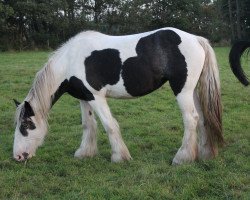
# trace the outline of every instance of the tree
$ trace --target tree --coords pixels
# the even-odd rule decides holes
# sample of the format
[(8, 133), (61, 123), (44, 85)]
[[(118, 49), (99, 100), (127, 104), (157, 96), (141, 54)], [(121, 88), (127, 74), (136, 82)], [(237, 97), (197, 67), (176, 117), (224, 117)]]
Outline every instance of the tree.
[(164, 27), (175, 27), (193, 33), (204, 36), (215, 42), (225, 39), (227, 40), (232, 36), (232, 40), (239, 38), (249, 37), (250, 31), (250, 19), (249, 15), (250, 11), (250, 0), (179, 0), (177, 1), (171, 0), (74, 0), (0, 0), (0, 50), (3, 50), (12, 48), (21, 50), (31, 48), (54, 48), (80, 31), (90, 29), (116, 35), (142, 32)]
[(0, 49), (7, 50), (9, 49), (10, 42), (9, 44), (9, 36), (12, 32), (12, 27), (9, 27), (8, 24), (7, 19), (14, 15), (14, 11), (13, 8), (8, 5), (4, 4), (4, 2), (0, 2), (0, 36), (1, 34), (0, 41)]
[(217, 4), (220, 4), (220, 8), (221, 12), (223, 15), (223, 21), (229, 22), (228, 23), (228, 25), (231, 31), (231, 38), (232, 42), (236, 40), (248, 39), (249, 41), (250, 35), (250, 1), (248, 0), (217, 0)]

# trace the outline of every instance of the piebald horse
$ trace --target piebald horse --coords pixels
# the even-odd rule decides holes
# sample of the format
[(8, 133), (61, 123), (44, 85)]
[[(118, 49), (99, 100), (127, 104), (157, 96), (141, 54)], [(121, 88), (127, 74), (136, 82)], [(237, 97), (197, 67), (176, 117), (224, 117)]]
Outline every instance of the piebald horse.
[(219, 74), (215, 54), (208, 41), (204, 38), (173, 28), (163, 28), (156, 30), (139, 34), (120, 36), (112, 36), (92, 31), (83, 32), (72, 38), (58, 49), (49, 59), (43, 68), (37, 73), (30, 91), (22, 103), (16, 102), (17, 107), (16, 116), (16, 124), (13, 149), (13, 156), (18, 161), (23, 161), (35, 155), (37, 147), (41, 145), (47, 132), (47, 120), (50, 109), (63, 94), (67, 93), (79, 100), (82, 113), (83, 135), (80, 146), (75, 153), (76, 158), (94, 157), (97, 153), (97, 127), (94, 114), (98, 115), (108, 135), (112, 150), (111, 161), (115, 163), (132, 159), (130, 153), (121, 136), (118, 123), (112, 115), (105, 98), (134, 98), (148, 94), (162, 86), (165, 82), (169, 81), (170, 86), (176, 98), (182, 114), (184, 125), (184, 135), (181, 146), (173, 159), (173, 164), (180, 164), (192, 162), (198, 159), (206, 159), (213, 158), (218, 152), (218, 145), (223, 143), (221, 98)]

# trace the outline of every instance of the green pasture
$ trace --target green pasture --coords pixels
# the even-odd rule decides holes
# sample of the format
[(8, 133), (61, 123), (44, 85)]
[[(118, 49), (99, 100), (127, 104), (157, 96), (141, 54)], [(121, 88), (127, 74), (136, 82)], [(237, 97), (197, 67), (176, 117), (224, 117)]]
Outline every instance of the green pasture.
[[(118, 100), (110, 99), (109, 104), (113, 114), (119, 122), (122, 134), (133, 158), (130, 162), (115, 164), (110, 162), (111, 150), (107, 136), (98, 120), (98, 142), (99, 154), (94, 158), (78, 160), (73, 157), (75, 150), (79, 147), (82, 135), (79, 101), (65, 94), (52, 109), (49, 121), (50, 127), (44, 145), (38, 149), (37, 155), (25, 164), (16, 162), (12, 158), (12, 148), (13, 142), (15, 105), (11, 99), (15, 98), (22, 101), (25, 97), (31, 85), (36, 72), (43, 66), (49, 56), (49, 52), (18, 52), (0, 53), (0, 199), (131, 199), (162, 199), (250, 199), (250, 88), (243, 87), (236, 79), (229, 68), (228, 61), (229, 48), (215, 48), (220, 67), (223, 106), (224, 110), (223, 123), (226, 144), (224, 148), (220, 148), (219, 156), (212, 160), (197, 162), (180, 166), (172, 166), (171, 161), (181, 144), (183, 129), (181, 114), (168, 84), (151, 94), (141, 98), (130, 100)], [(249, 60), (243, 60), (244, 69), (250, 79), (250, 69)]]

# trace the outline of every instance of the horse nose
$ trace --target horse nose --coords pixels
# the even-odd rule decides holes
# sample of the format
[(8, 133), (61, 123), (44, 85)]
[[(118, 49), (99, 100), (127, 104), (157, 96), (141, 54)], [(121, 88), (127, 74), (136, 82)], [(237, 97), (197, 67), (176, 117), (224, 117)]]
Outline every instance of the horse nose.
[(22, 153), (24, 160), (27, 160), (29, 155), (29, 153), (25, 152), (23, 153)]
[(24, 158), (22, 155), (18, 155), (13, 158), (17, 161), (21, 161), (25, 159)]

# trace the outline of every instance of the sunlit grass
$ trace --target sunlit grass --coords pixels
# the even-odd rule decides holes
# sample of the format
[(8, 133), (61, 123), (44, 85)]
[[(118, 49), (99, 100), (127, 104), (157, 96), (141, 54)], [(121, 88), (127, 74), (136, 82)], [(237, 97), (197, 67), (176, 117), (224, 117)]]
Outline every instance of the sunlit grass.
[[(215, 159), (176, 167), (170, 165), (172, 159), (180, 146), (183, 134), (183, 129), (181, 115), (172, 92), (167, 84), (157, 91), (142, 98), (131, 100), (109, 100), (110, 108), (120, 124), (122, 134), (133, 158), (129, 163), (114, 164), (110, 162), (111, 150), (106, 134), (99, 122), (98, 139), (99, 154), (95, 158), (82, 160), (73, 159), (74, 152), (80, 144), (82, 133), (79, 102), (65, 94), (52, 109), (49, 122), (50, 130), (43, 146), (37, 150), (37, 156), (25, 163), (18, 163), (11, 159), (14, 128), (13, 121), (15, 107), (12, 98), (23, 100), (30, 87), (36, 72), (41, 68), (48, 58), (49, 52), (0, 53), (0, 199), (36, 199), (40, 198), (47, 199), (248, 199), (250, 195), (249, 180), (250, 162), (249, 158), (250, 148), (249, 144), (250, 138), (250, 87), (246, 88), (239, 83), (230, 70), (228, 63), (228, 56), (229, 48), (215, 48), (220, 66), (222, 89), (222, 97), (224, 110), (223, 121), (226, 146), (220, 150), (219, 156)], [(244, 70), (250, 75), (249, 61), (244, 59)]]

